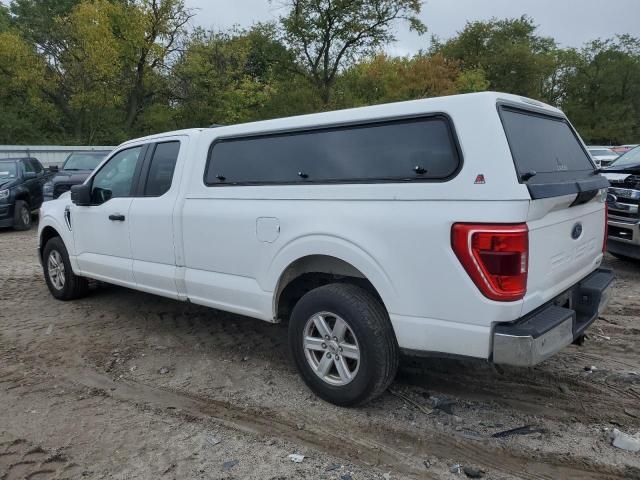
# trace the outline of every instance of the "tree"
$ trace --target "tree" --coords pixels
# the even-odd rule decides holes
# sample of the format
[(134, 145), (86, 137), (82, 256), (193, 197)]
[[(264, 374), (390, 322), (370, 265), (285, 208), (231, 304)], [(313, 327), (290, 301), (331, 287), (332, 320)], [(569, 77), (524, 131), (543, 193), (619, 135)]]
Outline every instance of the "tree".
[(410, 58), (406, 57), (391, 57), (385, 54), (379, 54), (366, 61), (361, 62), (347, 70), (338, 81), (336, 89), (337, 95), (342, 102), (341, 107), (364, 105), (416, 99), (453, 94), (457, 92), (457, 80), (460, 74), (457, 63), (448, 61), (439, 54), (431, 55), (422, 53)]
[(479, 69), (472, 69), (461, 72), (455, 82), (456, 92), (461, 94), (485, 91), (489, 88), (489, 82), (486, 78), (486, 74), (483, 69), (477, 68)]
[(640, 136), (640, 39), (626, 35), (607, 40), (596, 40), (586, 45), (580, 52), (576, 52), (577, 58), (576, 65), (567, 79), (567, 94), (562, 106), (582, 135), (589, 142), (606, 144), (637, 143)]
[(59, 40), (55, 32), (57, 19), (68, 15), (71, 11), (81, 0), (12, 0), (10, 7), (10, 11), (14, 18), (14, 22), (24, 39), (34, 44), (38, 51), (48, 56), (55, 56), (59, 46)]
[(431, 51), (440, 53), (447, 58), (459, 61), (463, 71), (474, 70), (483, 72), (491, 89), (535, 98), (543, 99), (543, 88), (545, 81), (555, 69), (554, 57), (557, 47), (553, 39), (536, 35), (536, 26), (531, 18), (524, 16), (517, 19), (511, 19), (469, 22), (457, 36), (443, 43), (435, 39)]
[(194, 32), (172, 70), (173, 84), (172, 94), (176, 105), (175, 117), (178, 127), (208, 126), (213, 123), (229, 124), (260, 118), (260, 112), (274, 90), (274, 79), (277, 74), (273, 67), (274, 58), (282, 53), (281, 49), (260, 25), (250, 31), (238, 31), (231, 34), (207, 32), (199, 29)]
[(128, 5), (126, 18), (122, 18), (127, 34), (122, 36), (125, 49), (124, 59), (127, 97), (124, 123), (127, 129), (132, 129), (144, 109), (162, 89), (158, 74), (163, 70), (167, 71), (174, 55), (178, 53), (187, 34), (187, 25), (193, 14), (185, 7), (183, 0), (139, 0)]
[(4, 32), (4, 31), (8, 30), (12, 22), (10, 17), (9, 10), (7, 7), (0, 3), (0, 32)]
[(142, 118), (146, 112), (153, 112), (155, 121), (160, 110), (158, 103), (167, 103), (168, 74), (187, 32), (187, 23), (191, 15), (181, 0), (14, 0), (10, 6), (16, 28), (22, 38), (42, 60), (45, 82), (41, 83), (41, 95), (53, 103), (60, 114), (59, 127), (71, 142), (103, 142), (114, 143), (154, 128), (149, 119)]
[(26, 42), (13, 31), (0, 32), (0, 104), (2, 112), (0, 116), (0, 143), (9, 144), (24, 142), (39, 142), (45, 139), (52, 141), (58, 139), (59, 132), (56, 127), (58, 119), (55, 106), (42, 94), (47, 82), (44, 75), (46, 67), (45, 63), (28, 42)]
[(48, 65), (50, 78), (54, 79), (56, 88), (48, 93), (57, 103), (66, 118), (66, 124), (76, 141), (83, 143), (93, 143), (107, 136), (119, 139), (125, 136), (118, 117), (124, 102), (121, 79), (124, 66), (121, 43), (115, 32), (119, 24), (119, 20), (125, 13), (126, 7), (104, 0), (80, 3), (66, 16), (57, 18), (53, 31), (60, 43), (55, 56)]
[(340, 69), (351, 65), (364, 55), (372, 54), (378, 49), (395, 40), (392, 28), (397, 21), (408, 21), (411, 29), (423, 34), (427, 29), (417, 16), (421, 10), (421, 0), (285, 0), (284, 5), (289, 11), (287, 15), (280, 19), (286, 41), (298, 56), (303, 67), (301, 71), (319, 91), (324, 107), (330, 103), (332, 90)]

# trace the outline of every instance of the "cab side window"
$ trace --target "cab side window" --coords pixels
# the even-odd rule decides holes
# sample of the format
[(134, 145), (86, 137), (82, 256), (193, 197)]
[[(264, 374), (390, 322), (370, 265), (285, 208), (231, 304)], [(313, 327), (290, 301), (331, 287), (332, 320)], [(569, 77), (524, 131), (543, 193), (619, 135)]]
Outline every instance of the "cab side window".
[(91, 196), (92, 203), (97, 205), (105, 202), (113, 198), (126, 197), (131, 196), (132, 192), (133, 183), (143, 146), (139, 146), (119, 152), (110, 159), (93, 178)]
[(41, 164), (37, 159), (33, 158), (31, 159), (31, 163), (32, 163), (36, 173), (39, 174), (43, 172), (44, 170), (43, 166)]
[(25, 159), (21, 162), (22, 164), (22, 168), (24, 173), (35, 173), (35, 169), (30, 159)]
[(180, 141), (174, 141), (156, 144), (149, 168), (144, 190), (144, 196), (161, 196), (170, 189), (180, 147)]

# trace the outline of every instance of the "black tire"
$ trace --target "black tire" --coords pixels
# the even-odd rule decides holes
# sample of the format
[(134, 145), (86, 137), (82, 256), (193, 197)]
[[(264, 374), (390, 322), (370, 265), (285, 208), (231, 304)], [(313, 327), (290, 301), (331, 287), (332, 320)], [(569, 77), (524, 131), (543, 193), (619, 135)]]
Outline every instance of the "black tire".
[(30, 206), (27, 201), (21, 200), (17, 200), (15, 204), (14, 211), (14, 219), (13, 228), (18, 231), (24, 231), (29, 230), (32, 226), (32, 217), (31, 213)]
[(640, 260), (636, 259), (636, 258), (616, 253), (608, 252), (609, 254), (618, 259), (622, 261), (638, 263)]
[[(51, 293), (56, 299), (64, 301), (76, 299), (86, 295), (89, 288), (87, 279), (83, 277), (75, 275), (70, 265), (68, 253), (64, 244), (60, 237), (53, 237), (46, 243), (43, 254), (43, 268), (46, 283)], [(56, 286), (53, 281), (50, 273), (51, 265), (49, 260), (52, 255), (55, 256), (56, 252), (62, 260), (64, 268), (64, 281), (62, 287)]]
[[(397, 371), (399, 360), (399, 353), (396, 339), (386, 310), (375, 296), (362, 288), (352, 284), (336, 283), (316, 288), (302, 297), (295, 306), (291, 316), (289, 328), (289, 345), (296, 365), (305, 383), (321, 398), (331, 403), (341, 406), (354, 406), (363, 404), (381, 395), (393, 381)], [(316, 374), (307, 358), (303, 344), (307, 322), (319, 312), (330, 312), (337, 315), (346, 322), (357, 339), (360, 352), (360, 361), (353, 379), (345, 385), (332, 385)], [(323, 352), (316, 354), (322, 356)]]

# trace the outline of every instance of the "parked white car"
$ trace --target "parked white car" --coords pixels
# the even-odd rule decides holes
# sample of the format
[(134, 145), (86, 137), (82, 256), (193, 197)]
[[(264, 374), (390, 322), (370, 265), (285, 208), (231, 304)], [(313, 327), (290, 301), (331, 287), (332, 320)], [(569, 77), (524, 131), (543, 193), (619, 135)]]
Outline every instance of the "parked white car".
[(590, 154), (594, 160), (598, 168), (610, 166), (609, 165), (620, 156), (615, 152), (608, 147), (598, 146), (588, 146), (588, 150)]
[(612, 272), (600, 268), (604, 249), (606, 180), (597, 174), (587, 150), (562, 112), (539, 102), (506, 94), (484, 93), (398, 103), (223, 127), (172, 132), (129, 141), (119, 146), (83, 184), (42, 207), (38, 246), (46, 281), (54, 298), (69, 300), (86, 294), (88, 278), (274, 322), (289, 320), (289, 344), (303, 379), (320, 397), (339, 405), (358, 405), (383, 393), (395, 376), (400, 353), (465, 356), (518, 366), (533, 366), (580, 338), (607, 301)]

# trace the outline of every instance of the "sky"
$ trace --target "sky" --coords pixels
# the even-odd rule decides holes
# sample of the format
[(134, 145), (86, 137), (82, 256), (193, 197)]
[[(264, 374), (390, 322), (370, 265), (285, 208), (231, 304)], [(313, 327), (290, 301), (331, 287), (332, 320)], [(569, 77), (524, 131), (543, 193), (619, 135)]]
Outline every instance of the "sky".
[[(493, 17), (504, 18), (519, 17), (526, 14), (533, 18), (539, 29), (540, 34), (553, 37), (564, 47), (581, 47), (584, 43), (597, 38), (606, 38), (625, 33), (640, 37), (640, 0), (425, 0), (420, 17), (429, 29), (428, 33), (423, 36), (410, 32), (406, 25), (400, 24), (396, 26), (397, 42), (386, 49), (389, 53), (397, 55), (409, 55), (427, 47), (432, 33), (443, 39), (452, 37), (463, 28), (467, 21), (486, 20)], [(194, 25), (215, 30), (223, 30), (235, 25), (247, 27), (256, 22), (274, 20), (284, 14), (280, 0), (238, 0), (186, 0), (187, 6), (195, 11)]]

